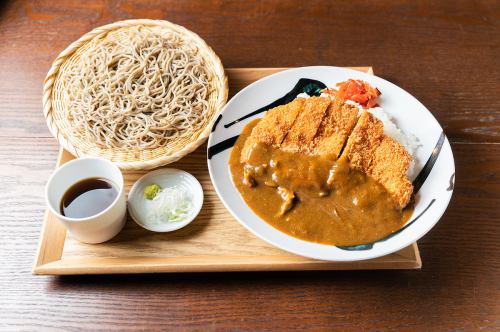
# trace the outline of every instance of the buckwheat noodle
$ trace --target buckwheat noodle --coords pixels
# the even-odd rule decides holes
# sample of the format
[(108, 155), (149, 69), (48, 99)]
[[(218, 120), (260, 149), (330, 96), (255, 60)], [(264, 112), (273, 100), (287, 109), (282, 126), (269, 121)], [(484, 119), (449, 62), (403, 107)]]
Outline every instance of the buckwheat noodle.
[(101, 148), (130, 148), (153, 149), (197, 134), (204, 126), (209, 119), (208, 100), (211, 90), (210, 73), (197, 49), (179, 34), (171, 31), (163, 31), (144, 26), (138, 26), (133, 28), (121, 29), (110, 34), (104, 39), (93, 40), (80, 57), (80, 61), (69, 64), (61, 74), (59, 78), (64, 89), (63, 96), (69, 106), (66, 110), (66, 116), (71, 123), (75, 135), (94, 142)]

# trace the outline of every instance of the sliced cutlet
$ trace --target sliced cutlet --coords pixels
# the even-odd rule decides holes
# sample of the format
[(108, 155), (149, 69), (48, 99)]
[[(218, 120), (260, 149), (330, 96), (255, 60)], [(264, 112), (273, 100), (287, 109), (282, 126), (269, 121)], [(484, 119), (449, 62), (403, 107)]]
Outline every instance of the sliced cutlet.
[(365, 173), (368, 173), (374, 154), (376, 148), (380, 143), (384, 135), (383, 130), (383, 123), (377, 119), (370, 113), (365, 111), (361, 115), (348, 139), (346, 146), (342, 154), (341, 158), (347, 158), (351, 166), (352, 167)]
[(331, 98), (319, 97), (311, 97), (306, 99), (303, 110), (300, 113), (292, 127), (289, 131), (281, 145), (281, 149), (285, 151), (296, 153), (298, 152), (309, 153), (310, 147), (324, 116), (327, 109), (331, 102)]
[(265, 115), (253, 129), (250, 136), (247, 139), (241, 153), (240, 160), (243, 163), (247, 161), (252, 148), (256, 143), (261, 142), (274, 147), (279, 147), (298, 116), (303, 107), (305, 102), (305, 98), (298, 98), (290, 103), (276, 107), (267, 111)]
[(339, 100), (335, 100), (330, 105), (314, 139), (311, 151), (312, 154), (317, 155), (330, 155), (337, 160), (349, 134), (355, 125), (358, 117), (358, 107), (343, 102)]
[(384, 186), (386, 189), (397, 202), (402, 209), (409, 203), (413, 191), (413, 187), (406, 174), (412, 160), (411, 156), (405, 148), (398, 142), (388, 136), (384, 136), (381, 142), (376, 149), (368, 174)]
[(385, 188), (402, 209), (409, 203), (413, 189), (412, 185), (406, 175), (408, 169), (412, 158), (402, 145), (383, 133), (383, 125), (381, 121), (377, 119), (369, 112), (363, 112), (359, 119), (348, 140), (341, 158), (347, 158), (353, 168), (357, 169), (365, 173), (384, 186)]

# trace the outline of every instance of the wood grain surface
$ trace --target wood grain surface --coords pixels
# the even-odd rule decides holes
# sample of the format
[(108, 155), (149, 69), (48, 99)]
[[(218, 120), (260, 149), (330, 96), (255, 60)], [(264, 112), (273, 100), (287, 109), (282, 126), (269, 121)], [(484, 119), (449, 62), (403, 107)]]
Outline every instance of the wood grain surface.
[[(273, 330), (330, 330), (467, 331), (500, 329), (500, 98), (500, 5), (499, 1), (366, 2), (274, 1), (270, 2), (210, 1), (62, 1), (3, 1), (0, 5), (0, 248), (0, 330)], [(287, 67), (321, 64), (344, 66), (373, 65), (377, 74), (403, 87), (428, 107), (444, 127), (452, 146), (456, 163), (456, 188), (449, 208), (437, 226), (419, 242), (424, 265), (421, 271), (341, 271), (161, 275), (127, 275), (80, 277), (35, 277), (31, 273), (44, 210), (44, 186), (55, 165), (58, 147), (45, 126), (41, 104), (42, 81), (51, 62), (68, 44), (93, 27), (127, 18), (167, 19), (199, 33), (218, 54), (226, 67)]]
[[(203, 209), (193, 223), (178, 231), (170, 233), (154, 233), (146, 230), (139, 226), (129, 217), (123, 230), (110, 241), (97, 245), (82, 243), (72, 237), (52, 213), (46, 212), (39, 242), (39, 247), (33, 270), (35, 274), (49, 275), (82, 274), (176, 272), (278, 271), (295, 270), (415, 269), (421, 267), (421, 261), (416, 243), (391, 254), (376, 259), (353, 262), (325, 262), (301, 257), (278, 249), (253, 235), (234, 219), (218, 197), (211, 182), (206, 162), (207, 146), (204, 144), (192, 153), (169, 166), (187, 171), (195, 176), (200, 182), (204, 191)], [(261, 78), (283, 70), (275, 68), (226, 68), (226, 75), (231, 83), (231, 94)], [(126, 193), (128, 193), (133, 184), (148, 171), (124, 171)], [(58, 156), (57, 167), (75, 158), (62, 148)], [(373, 74), (372, 67), (353, 67), (358, 70)]]

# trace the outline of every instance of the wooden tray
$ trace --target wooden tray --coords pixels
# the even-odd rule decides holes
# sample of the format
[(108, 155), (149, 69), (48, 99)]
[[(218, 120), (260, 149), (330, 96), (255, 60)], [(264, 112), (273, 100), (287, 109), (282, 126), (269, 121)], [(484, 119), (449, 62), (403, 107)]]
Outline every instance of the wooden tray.
[[(33, 270), (34, 274), (45, 275), (131, 273), (174, 272), (268, 271), (275, 270), (335, 270), (358, 269), (421, 269), (421, 260), (416, 243), (395, 253), (375, 259), (355, 262), (327, 262), (305, 258), (291, 254), (271, 246), (250, 233), (233, 218), (218, 198), (209, 178), (206, 159), (206, 143), (194, 152), (170, 166), (188, 171), (194, 175), (203, 186), (205, 198), (203, 209), (195, 221), (187, 227), (172, 233), (154, 233), (141, 228), (129, 219), (121, 233), (112, 240), (102, 244), (92, 245), (81, 243), (72, 238), (54, 216), (47, 211), (44, 219), (38, 251)], [(235, 68), (226, 70), (229, 79), (230, 95), (234, 95), (239, 90), (256, 80), (286, 68)], [(131, 186), (144, 172), (124, 172), (127, 193)], [(61, 165), (75, 157), (61, 148), (56, 166)], [(354, 68), (369, 73), (373, 73), (371, 66)]]

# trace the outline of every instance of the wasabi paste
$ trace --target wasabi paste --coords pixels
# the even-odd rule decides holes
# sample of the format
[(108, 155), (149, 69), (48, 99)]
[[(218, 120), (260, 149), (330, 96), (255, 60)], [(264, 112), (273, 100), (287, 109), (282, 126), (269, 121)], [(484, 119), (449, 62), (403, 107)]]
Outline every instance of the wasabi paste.
[(160, 192), (161, 188), (158, 184), (153, 184), (146, 186), (144, 189), (144, 197), (149, 200), (153, 200), (159, 192)]

